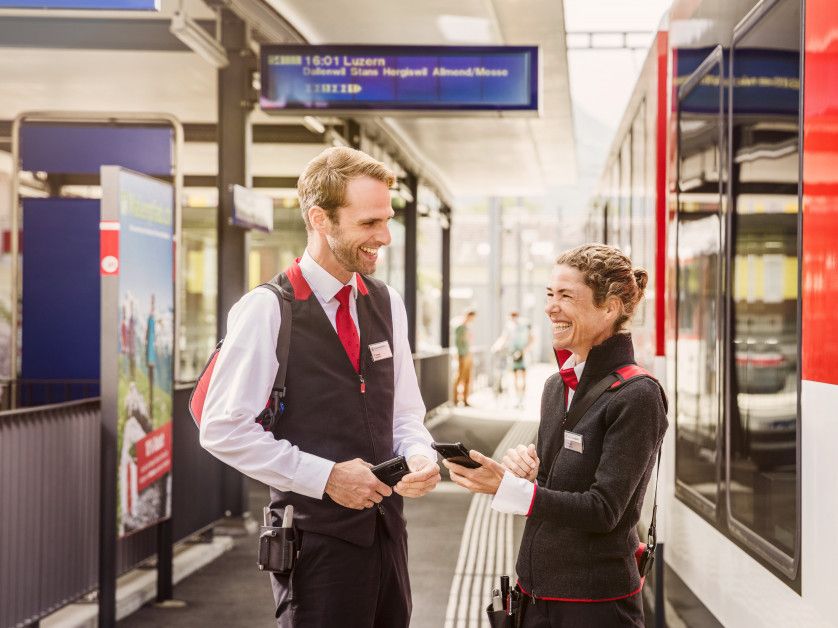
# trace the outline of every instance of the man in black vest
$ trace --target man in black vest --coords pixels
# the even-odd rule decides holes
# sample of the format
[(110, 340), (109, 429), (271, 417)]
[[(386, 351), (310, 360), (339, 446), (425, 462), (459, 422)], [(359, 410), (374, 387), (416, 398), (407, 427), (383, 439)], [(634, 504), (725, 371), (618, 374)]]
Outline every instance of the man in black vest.
[[(389, 190), (396, 178), (383, 164), (352, 148), (330, 148), (310, 162), (297, 183), (308, 239), (305, 254), (280, 276), (280, 284), (293, 295), (291, 337), (288, 362), (286, 408), (281, 418), (277, 441), (253, 421), (265, 406), (277, 369), (275, 346), (281, 316), (275, 295), (265, 288), (254, 289), (230, 309), (227, 334), (211, 378), (201, 426), (201, 444), (218, 458), (271, 487), (271, 507), (275, 513), (293, 504), (295, 525), (302, 534), (300, 555), (292, 577), (271, 575), (278, 627), (408, 627), (411, 609), (405, 525), (401, 497), (421, 497), (441, 480), (431, 437), (423, 423), (425, 410), (419, 391), (407, 337), (407, 318), (403, 301), (393, 289), (370, 276), (374, 272), (380, 248), (391, 241), (388, 224), (393, 215)], [(393, 489), (377, 480), (369, 467), (403, 454), (411, 471)]]

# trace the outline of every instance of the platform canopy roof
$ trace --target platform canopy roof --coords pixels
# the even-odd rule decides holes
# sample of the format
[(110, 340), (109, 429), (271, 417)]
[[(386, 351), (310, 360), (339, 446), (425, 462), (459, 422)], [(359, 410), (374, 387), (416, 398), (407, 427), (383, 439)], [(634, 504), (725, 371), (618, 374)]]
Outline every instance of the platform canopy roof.
[[(245, 18), (255, 6), (268, 11), (274, 29), (259, 28), (260, 17), (250, 19), (255, 43), (349, 43), (439, 45), (536, 45), (540, 46), (541, 110), (538, 116), (484, 114), (375, 116), (359, 118), (366, 133), (392, 149), (403, 165), (417, 173), (451, 203), (466, 196), (543, 195), (555, 187), (576, 182), (576, 165), (562, 1), (550, 0), (308, 0), (161, 0), (160, 12), (53, 11), (1, 10), (0, 20), (0, 112), (0, 151), (8, 151), (9, 122), (22, 111), (166, 112), (193, 126), (217, 124), (217, 69), (184, 46), (168, 30), (178, 6), (212, 32), (217, 9), (227, 6)], [(307, 161), (323, 147), (309, 140), (295, 146), (285, 145), (282, 151), (264, 144), (253, 147), (253, 176), (295, 177)], [(187, 174), (214, 175), (217, 161), (211, 139), (188, 144), (184, 161)], [(252, 116), (254, 124), (300, 126), (302, 115), (273, 117), (256, 110)]]
[(540, 46), (541, 76), (541, 112), (539, 117), (501, 116), (493, 117), (460, 115), (448, 117), (415, 115), (383, 118), (383, 125), (412, 150), (424, 171), (454, 196), (477, 195), (541, 195), (556, 186), (575, 183), (576, 165), (562, 0), (427, 0), (411, 2), (385, 0), (266, 0), (310, 43), (341, 43), (451, 45), (536, 45)]

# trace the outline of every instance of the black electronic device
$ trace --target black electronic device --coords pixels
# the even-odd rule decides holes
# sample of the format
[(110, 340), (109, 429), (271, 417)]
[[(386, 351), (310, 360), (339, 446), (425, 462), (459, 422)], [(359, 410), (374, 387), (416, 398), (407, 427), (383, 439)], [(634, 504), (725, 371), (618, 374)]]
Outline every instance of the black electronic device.
[(404, 456), (399, 456), (372, 467), (371, 470), (376, 477), (382, 482), (392, 487), (396, 484), (406, 475), (411, 473)]
[(434, 442), (431, 446), (447, 460), (464, 467), (474, 469), (481, 466), (478, 462), (474, 461), (469, 455), (469, 449), (464, 446), (461, 442), (451, 443), (438, 443)]

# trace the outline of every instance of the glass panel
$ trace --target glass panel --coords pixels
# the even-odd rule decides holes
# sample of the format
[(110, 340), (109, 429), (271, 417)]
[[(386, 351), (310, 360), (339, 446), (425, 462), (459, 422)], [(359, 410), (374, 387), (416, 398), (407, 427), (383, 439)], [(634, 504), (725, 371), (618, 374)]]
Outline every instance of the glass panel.
[(180, 267), (182, 271), (179, 326), (179, 359), (177, 380), (183, 382), (192, 381), (198, 377), (217, 341), (217, 313), (217, 209), (213, 207), (184, 207), (182, 213), (181, 254)]
[(677, 313), (675, 374), (676, 458), (676, 474), (679, 484), (701, 498), (708, 509), (714, 510), (718, 495), (720, 448), (718, 437), (721, 413), (720, 328), (721, 306), (721, 194), (718, 174), (722, 151), (720, 144), (720, 59), (696, 86), (682, 98), (679, 104), (678, 140), (678, 175), (677, 258)]
[(797, 528), (797, 496), (799, 461), (797, 457), (798, 399), (798, 287), (799, 75), (800, 17), (798, 0), (786, 0), (778, 4), (735, 44), (733, 54), (732, 133), (732, 306), (732, 362), (728, 484), (730, 516), (786, 555), (794, 555)]
[(405, 269), (404, 265), (405, 259), (405, 227), (403, 210), (394, 208), (396, 213), (389, 225), (391, 240), (390, 245), (381, 248), (379, 252), (379, 258), (376, 270), (375, 276), (396, 290), (404, 300)]
[(439, 216), (419, 216), (417, 236), (417, 296), (416, 345), (417, 353), (436, 351), (441, 350), (441, 333), (440, 312), (442, 281), (442, 257), (441, 253), (442, 231)]
[[(12, 375), (12, 362), (10, 352), (11, 345), (12, 283), (11, 228), (12, 215), (10, 206), (11, 188), (11, 175), (6, 172), (0, 172), (0, 380), (10, 379)], [(5, 388), (0, 381), (0, 409), (5, 407), (3, 396)]]
[(250, 230), (247, 243), (248, 257), (248, 288), (251, 289), (260, 284), (269, 280), (289, 267), (294, 260), (303, 254), (307, 241), (305, 226), (296, 199), (289, 198), (279, 207), (274, 207), (274, 230), (270, 233)]

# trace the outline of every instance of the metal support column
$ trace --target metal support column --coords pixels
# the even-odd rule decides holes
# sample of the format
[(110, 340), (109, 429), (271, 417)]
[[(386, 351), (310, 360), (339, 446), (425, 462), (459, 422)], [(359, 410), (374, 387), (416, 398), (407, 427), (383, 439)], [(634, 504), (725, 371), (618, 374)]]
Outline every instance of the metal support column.
[[(489, 200), (489, 242), (490, 246), (489, 259), (489, 283), (487, 295), (488, 309), (487, 315), (488, 319), (489, 339), (490, 343), (500, 336), (502, 325), (502, 316), (503, 290), (502, 286), (503, 234), (503, 209), (500, 198), (492, 196)], [(489, 359), (488, 377), (490, 386), (494, 387), (496, 383), (495, 357), (489, 352)]]
[(524, 317), (523, 306), (523, 286), (524, 280), (523, 276), (525, 263), (524, 260), (524, 250), (522, 234), (521, 216), (520, 203), (516, 212), (515, 234), (516, 242), (516, 284), (515, 307), (520, 316)]
[(344, 121), (344, 131), (343, 135), (345, 140), (348, 142), (349, 146), (355, 149), (360, 149), (361, 141), (361, 134), (360, 125), (354, 120), (348, 119)]
[[(222, 9), (219, 14), (221, 25), (221, 43), (227, 52), (229, 65), (218, 72), (218, 240), (218, 279), (217, 326), (219, 339), (225, 335), (227, 311), (246, 292), (246, 231), (232, 224), (233, 210), (233, 184), (248, 185), (247, 156), (249, 133), (248, 114), (253, 105), (252, 90), (252, 73), (255, 67), (255, 60), (248, 45), (246, 24), (229, 9)], [(239, 515), (247, 511), (243, 477), (237, 472), (227, 468), (224, 481), (224, 507), (230, 514)]]
[(446, 206), (441, 207), (442, 221), (442, 231), (441, 235), (442, 241), (441, 251), (442, 261), (441, 315), (440, 325), (441, 327), (441, 348), (446, 349), (450, 347), (450, 320), (451, 316), (450, 309), (451, 262), (450, 247), (451, 223), (451, 210)]
[(418, 222), (417, 213), (418, 181), (416, 176), (411, 173), (407, 173), (405, 182), (413, 198), (404, 206), (405, 242), (405, 293), (404, 297), (408, 323), (408, 337), (411, 351), (415, 353), (416, 345), (417, 292), (418, 288), (417, 263), (417, 240)]
[(172, 519), (170, 518), (157, 524), (157, 589), (156, 600), (158, 604), (173, 599), (173, 544)]

